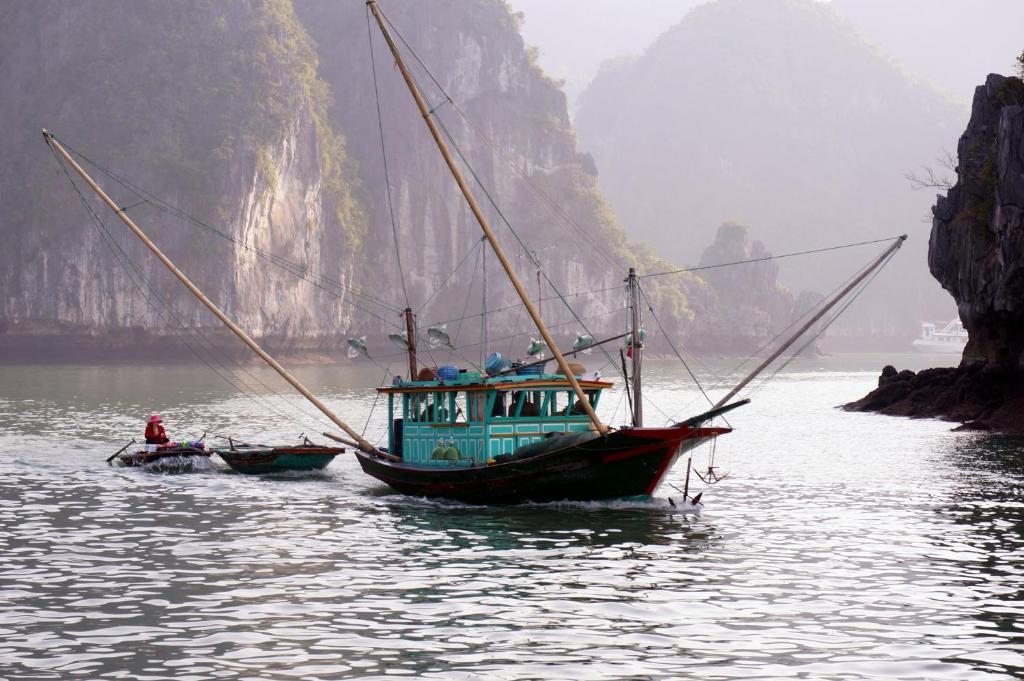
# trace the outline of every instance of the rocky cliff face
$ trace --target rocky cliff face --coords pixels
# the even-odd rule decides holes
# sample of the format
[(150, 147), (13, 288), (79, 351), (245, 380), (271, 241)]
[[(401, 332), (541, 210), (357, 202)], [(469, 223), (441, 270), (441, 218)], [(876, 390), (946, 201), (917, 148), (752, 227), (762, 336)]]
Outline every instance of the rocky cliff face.
[[(478, 185), (472, 186), (520, 275), (534, 294), (536, 273), (523, 248), (536, 250), (545, 272), (562, 292), (604, 290), (620, 284), (628, 266), (645, 258), (629, 247), (597, 188), (593, 160), (578, 151), (562, 90), (533, 63), (514, 18), (503, 4), (489, 0), (430, 0), (423, 2), (381, 3), (393, 25), (439, 82), (435, 83), (415, 59), (406, 55), (434, 112), (523, 242), (515, 238)], [(359, 160), (366, 193), (370, 227), (366, 254), (378, 288), (395, 304), (404, 307), (390, 214), (369, 54), (372, 40), (399, 253), (413, 309), (419, 308), (443, 282), (445, 290), (418, 313), (422, 325), (481, 311), (481, 261), (474, 255), (449, 279), (458, 264), (479, 243), (480, 231), (446, 168), (374, 24), (369, 38), (363, 3), (322, 3), (298, 0), (296, 7), (320, 47), (322, 74), (336, 94), (335, 121), (348, 135), (352, 152)], [(609, 313), (623, 305), (621, 291), (572, 298), (573, 306), (599, 330), (622, 321)], [(517, 302), (493, 255), (488, 255), (488, 308), (494, 310)], [(507, 335), (527, 327), (525, 315), (513, 312), (490, 317), (491, 337)], [(556, 326), (572, 319), (559, 300), (544, 303), (545, 320)], [(553, 297), (553, 291), (543, 282), (538, 297)], [(667, 292), (663, 299), (678, 305), (679, 292)], [(463, 331), (476, 337), (479, 320)]]
[[(239, 239), (310, 266), (342, 282), (350, 280), (366, 221), (352, 194), (358, 186), (342, 141), (327, 123), (325, 87), (316, 77), (314, 49), (286, 0), (167, 3), (114, 1), (9, 3), (0, 8), (0, 43), (4, 44), (0, 89), (16, 95), (0, 99), (0, 119), (7, 122), (0, 153), (7, 160), (0, 172), (6, 210), (0, 227), (7, 246), (0, 255), (0, 333), (6, 346), (41, 335), (132, 344), (140, 341), (125, 330), (160, 336), (182, 326), (219, 328), (105, 208), (89, 198), (110, 230), (110, 242), (93, 224), (43, 143), (38, 128), (45, 126), (98, 161)], [(90, 168), (102, 185), (147, 229), (154, 240), (214, 299), (258, 337), (288, 337), (302, 344), (343, 330), (352, 312), (343, 299), (328, 297), (223, 242), (154, 209)], [(129, 274), (136, 266), (153, 288), (148, 290)]]
[(910, 416), (930, 416), (965, 422), (964, 428), (1024, 432), (1024, 383), (1020, 380), (1024, 365), (1024, 156), (1024, 81), (992, 74), (976, 91), (971, 119), (958, 145), (957, 184), (935, 203), (928, 261), (931, 272), (955, 298), (962, 322), (971, 334), (959, 368), (928, 369), (917, 373), (888, 366), (883, 369), (878, 388), (859, 401), (846, 405), (847, 409)]
[[(90, 1), (75, 3), (46, 0), (0, 5), (0, 90), (20, 96), (0, 98), (0, 118), (9, 124), (0, 142), (0, 183), (6, 210), (0, 228), (8, 247), (0, 255), (0, 346), (37, 345), (39, 336), (129, 346), (170, 335), (183, 324), (215, 335), (218, 325), (104, 210), (99, 210), (118, 245), (113, 250), (90, 220), (39, 137), (42, 125), (101, 163), (232, 236), (340, 282), (341, 294), (333, 296), (174, 218), (120, 189), (111, 193), (198, 284), (256, 337), (294, 349), (338, 349), (347, 335), (380, 334), (399, 322), (393, 308), (406, 306), (394, 241), (412, 308), (419, 309), (420, 325), (474, 315), (481, 308), (480, 232), (437, 153), (375, 27), (372, 31), (389, 174), (385, 182), (364, 4), (290, 0)], [(481, 192), (481, 201), (523, 278), (533, 283), (535, 270), (524, 250), (535, 249), (547, 275), (564, 293), (613, 289), (571, 301), (596, 332), (621, 323), (621, 279), (628, 265), (657, 266), (654, 255), (629, 246), (597, 189), (594, 162), (577, 150), (562, 91), (531, 61), (513, 17), (499, 0), (431, 0), (384, 4), (395, 26), (454, 102), (450, 103), (413, 58), (414, 68), (439, 117), (519, 236), (513, 235)], [(652, 284), (650, 294), (664, 305), (666, 321), (676, 330), (692, 316), (684, 292), (694, 277), (677, 286)], [(513, 303), (511, 290), (492, 255), (487, 265), (490, 310)], [(491, 337), (529, 332), (524, 314), (492, 315)], [(548, 300), (544, 317), (566, 334), (579, 330), (562, 304)], [(154, 287), (141, 293), (116, 252), (119, 247)], [(388, 303), (381, 306), (347, 292), (358, 288)], [(463, 343), (480, 328), (477, 318), (466, 321)], [(397, 220), (392, 231), (387, 186)], [(539, 297), (554, 295), (545, 282)]]
[(933, 210), (934, 219), (930, 238), (928, 263), (932, 274), (956, 300), (960, 316), (970, 335), (961, 365), (1024, 372), (1024, 81), (992, 74), (976, 91), (970, 121), (958, 144), (957, 184), (944, 197), (940, 196)]

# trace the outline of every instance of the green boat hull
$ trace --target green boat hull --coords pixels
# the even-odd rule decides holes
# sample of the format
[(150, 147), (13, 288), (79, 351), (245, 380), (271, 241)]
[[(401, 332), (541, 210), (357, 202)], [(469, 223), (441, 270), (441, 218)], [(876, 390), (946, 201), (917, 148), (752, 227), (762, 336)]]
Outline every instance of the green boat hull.
[(245, 474), (263, 474), (294, 471), (311, 471), (324, 469), (339, 453), (345, 452), (344, 448), (311, 446), (297, 447), (276, 447), (240, 446), (233, 449), (218, 449), (214, 450), (233, 470)]

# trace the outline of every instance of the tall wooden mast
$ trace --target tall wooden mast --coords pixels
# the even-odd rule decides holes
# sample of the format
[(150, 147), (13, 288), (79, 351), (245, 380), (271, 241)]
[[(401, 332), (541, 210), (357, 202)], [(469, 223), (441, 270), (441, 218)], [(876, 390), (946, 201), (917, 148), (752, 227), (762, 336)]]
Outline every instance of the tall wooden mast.
[(229, 318), (199, 289), (188, 278), (148, 237), (128, 216), (126, 212), (115, 203), (68, 153), (52, 134), (44, 129), (43, 134), (45, 140), (92, 189), (103, 201), (190, 292), (196, 296), (212, 313), (255, 353), (268, 364), (285, 380), (329, 419), (354, 440), (360, 449), (368, 453), (377, 453), (376, 448), (362, 437), (335, 414)]
[(632, 388), (633, 392), (632, 409), (632, 424), (635, 428), (643, 426), (642, 375), (642, 349), (643, 345), (639, 287), (635, 268), (630, 267), (628, 273), (627, 284), (631, 317), (630, 345), (632, 368)]
[(600, 421), (589, 400), (576, 379), (537, 310), (515, 272), (474, 197), (465, 179), (450, 153), (426, 103), (415, 82), (388, 29), (376, 0), (367, 0), (367, 4), (375, 19), (421, 114), (445, 162), (502, 266), (544, 340), (576, 395), (578, 402), (601, 435), (607, 434), (608, 428)]
[(413, 311), (408, 306), (404, 311), (404, 317), (406, 325), (407, 345), (408, 349), (409, 371), (409, 380), (413, 381), (417, 380), (418, 366), (417, 366), (416, 343), (415, 328)]

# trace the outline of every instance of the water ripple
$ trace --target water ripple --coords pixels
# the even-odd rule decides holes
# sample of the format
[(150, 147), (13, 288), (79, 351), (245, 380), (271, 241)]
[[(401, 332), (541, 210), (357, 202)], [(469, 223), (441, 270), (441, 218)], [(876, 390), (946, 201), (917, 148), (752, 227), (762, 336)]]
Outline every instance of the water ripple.
[[(665, 678), (991, 679), (1024, 675), (1024, 504), (1022, 442), (949, 433), (947, 424), (840, 413), (831, 406), (866, 391), (875, 374), (843, 371), (783, 374), (746, 413), (735, 416), (736, 433), (722, 440), (717, 457), (733, 476), (704, 495), (708, 504), (702, 516), (675, 514), (664, 500), (488, 508), (400, 497), (362, 476), (354, 459), (341, 457), (322, 475), (254, 478), (231, 473), (215, 460), (189, 474), (107, 467), (101, 462), (116, 447), (108, 433), (135, 426), (143, 402), (129, 368), (107, 381), (85, 367), (22, 399), (0, 399), (0, 677), (12, 679), (322, 679), (409, 676), (432, 679)], [(277, 422), (186, 370), (162, 370), (162, 379), (181, 400), (154, 406), (183, 424), (190, 414), (221, 423), (265, 424), (270, 436), (294, 437), (289, 423)], [(665, 368), (650, 389), (655, 400), (685, 390), (673, 369)], [(53, 422), (70, 417), (84, 424), (85, 438), (65, 444)], [(370, 395), (334, 393), (341, 406), (368, 413)], [(26, 383), (17, 368), (0, 370), (0, 383), (10, 395)]]

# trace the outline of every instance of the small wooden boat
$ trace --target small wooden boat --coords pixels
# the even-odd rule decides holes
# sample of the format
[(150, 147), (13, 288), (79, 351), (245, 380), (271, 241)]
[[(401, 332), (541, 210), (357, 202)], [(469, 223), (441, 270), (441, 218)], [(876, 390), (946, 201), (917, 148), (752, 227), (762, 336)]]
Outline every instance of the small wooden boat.
[(130, 452), (119, 453), (116, 458), (122, 465), (136, 467), (157, 464), (161, 467), (180, 469), (193, 468), (197, 463), (209, 459), (213, 452), (200, 442), (195, 443), (176, 443), (171, 446), (161, 446)]
[(306, 442), (302, 445), (281, 447), (266, 445), (236, 444), (228, 448), (216, 448), (212, 450), (235, 471), (245, 474), (260, 474), (291, 471), (310, 471), (323, 469), (339, 454), (344, 452), (346, 448), (321, 446)]

